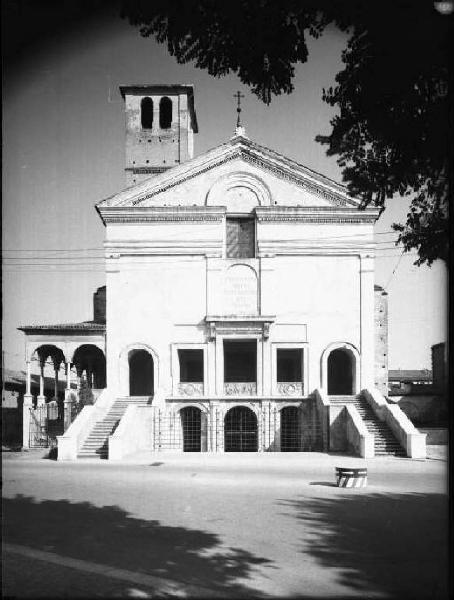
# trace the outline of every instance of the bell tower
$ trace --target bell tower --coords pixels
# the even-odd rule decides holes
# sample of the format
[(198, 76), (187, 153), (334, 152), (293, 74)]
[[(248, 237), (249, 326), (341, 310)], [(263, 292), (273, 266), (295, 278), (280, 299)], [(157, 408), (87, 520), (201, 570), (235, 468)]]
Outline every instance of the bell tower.
[(126, 185), (129, 187), (179, 164), (193, 157), (193, 135), (198, 132), (197, 122), (194, 104), (194, 90), (192, 85), (180, 85), (136, 85), (120, 86), (120, 92), (125, 101), (126, 131)]

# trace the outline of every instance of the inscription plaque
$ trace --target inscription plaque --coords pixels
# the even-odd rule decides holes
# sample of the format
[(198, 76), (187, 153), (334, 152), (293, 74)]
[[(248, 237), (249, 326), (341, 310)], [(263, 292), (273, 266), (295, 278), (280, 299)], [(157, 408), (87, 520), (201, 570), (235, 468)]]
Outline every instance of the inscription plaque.
[(228, 315), (257, 315), (257, 278), (255, 272), (249, 267), (245, 265), (235, 265), (226, 272), (224, 287), (224, 312)]

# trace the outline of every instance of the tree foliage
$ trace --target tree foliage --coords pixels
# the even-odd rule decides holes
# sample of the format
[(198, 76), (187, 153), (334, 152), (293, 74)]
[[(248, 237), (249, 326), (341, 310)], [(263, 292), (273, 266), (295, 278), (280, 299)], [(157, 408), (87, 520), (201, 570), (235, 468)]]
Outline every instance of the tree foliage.
[(406, 223), (393, 225), (405, 250), (417, 249), (419, 256), (416, 264), (430, 264), (437, 258), (446, 260), (448, 255), (448, 185), (449, 135), (448, 82), (449, 78), (448, 45), (454, 15), (438, 13), (431, 1), (397, 0), (348, 0), (186, 0), (182, 2), (167, 0), (124, 0), (122, 14), (146, 36), (155, 36), (180, 63), (190, 62), (218, 77), (234, 72), (264, 103), (270, 103), (274, 95), (292, 92), (295, 65), (308, 61), (307, 36), (320, 37), (330, 23), (349, 34), (348, 43), (342, 55), (344, 67), (336, 76), (336, 85), (323, 92), (323, 100), (339, 110), (331, 122), (331, 134), (315, 138), (327, 147), (327, 154), (336, 156), (349, 192), (362, 200), (362, 207), (372, 204), (384, 209), (386, 201), (396, 195), (413, 197)]

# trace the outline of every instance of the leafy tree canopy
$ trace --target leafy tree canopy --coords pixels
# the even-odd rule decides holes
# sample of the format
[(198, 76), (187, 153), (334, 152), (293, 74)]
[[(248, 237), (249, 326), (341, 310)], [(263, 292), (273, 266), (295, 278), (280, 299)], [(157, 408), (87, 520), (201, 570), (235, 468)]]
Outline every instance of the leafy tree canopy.
[(267, 105), (275, 95), (292, 92), (295, 65), (308, 61), (307, 36), (319, 38), (330, 23), (348, 34), (348, 44), (342, 55), (344, 67), (336, 76), (336, 85), (322, 92), (324, 101), (338, 109), (337, 114), (331, 121), (331, 134), (315, 138), (327, 147), (327, 154), (336, 156), (349, 192), (362, 200), (362, 207), (372, 204), (384, 209), (385, 201), (397, 195), (413, 197), (406, 223), (393, 225), (405, 250), (417, 249), (419, 255), (416, 265), (448, 258), (448, 141), (449, 137), (448, 82), (449, 77), (448, 38), (452, 27), (453, 15), (449, 11), (452, 3), (423, 0), (346, 0), (187, 0), (183, 2), (167, 0), (124, 0), (122, 14), (146, 36), (155, 36), (180, 63), (192, 62), (215, 77), (233, 72)]

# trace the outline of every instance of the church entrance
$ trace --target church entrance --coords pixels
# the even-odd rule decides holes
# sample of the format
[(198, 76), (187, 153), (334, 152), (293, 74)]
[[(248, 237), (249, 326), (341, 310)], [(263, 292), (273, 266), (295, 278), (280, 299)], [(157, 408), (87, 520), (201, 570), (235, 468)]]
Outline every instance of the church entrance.
[(329, 354), (327, 364), (328, 386), (328, 395), (353, 395), (353, 381), (354, 359), (350, 351), (340, 348), (334, 350)]
[(129, 396), (152, 396), (154, 393), (154, 364), (152, 356), (145, 350), (139, 349), (135, 349), (130, 351), (128, 355), (129, 371)]
[(298, 407), (285, 407), (280, 412), (281, 445), (281, 452), (298, 452), (300, 449), (300, 438), (299, 415)]
[(180, 410), (180, 414), (183, 437), (183, 452), (201, 452), (201, 410), (195, 407), (187, 407)]
[(224, 422), (224, 448), (225, 452), (257, 452), (258, 448), (258, 434), (257, 419), (255, 414), (251, 409), (244, 407), (234, 407), (227, 412)]

